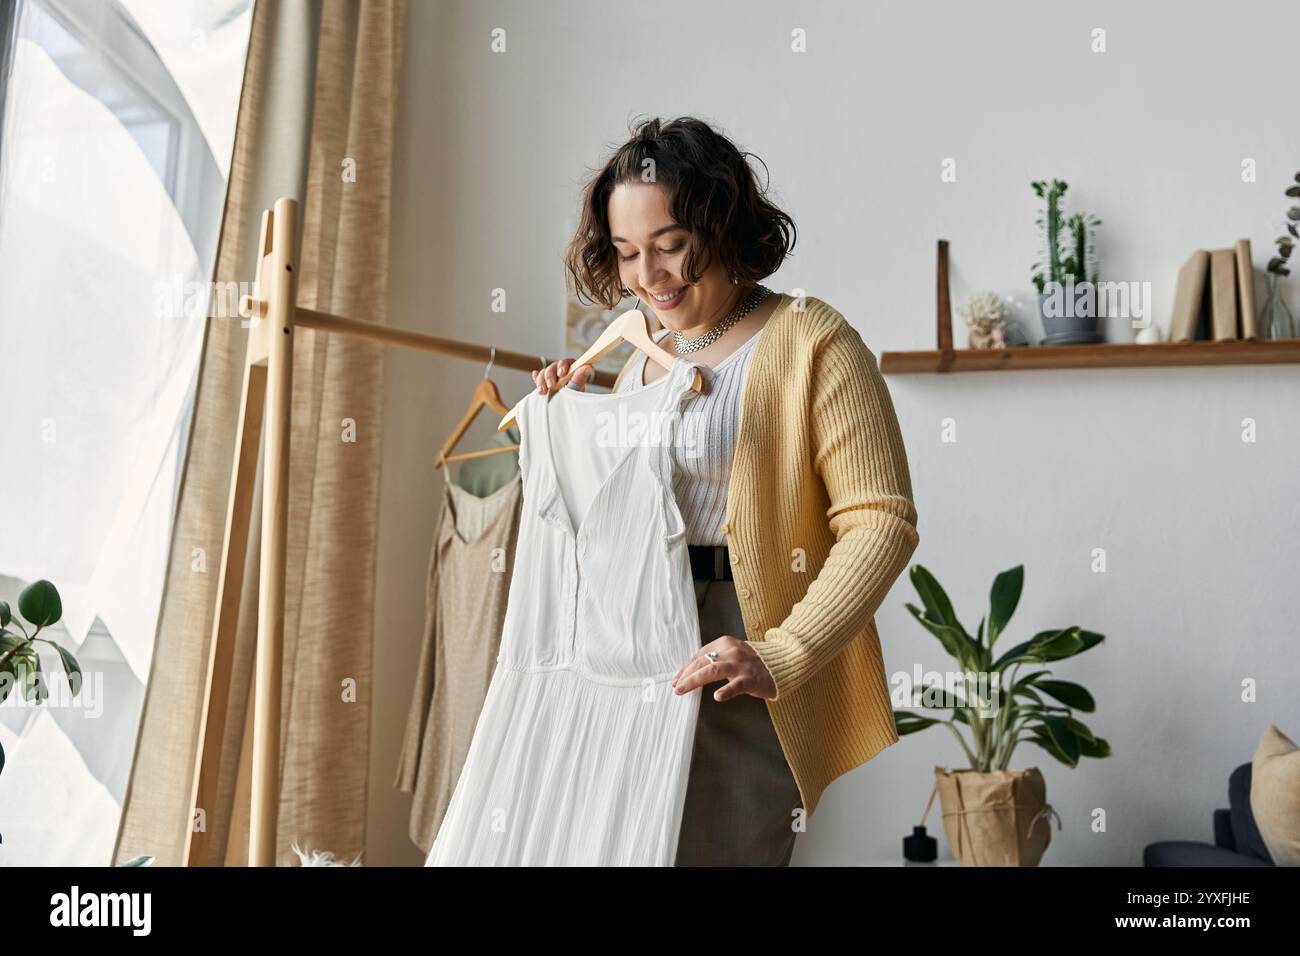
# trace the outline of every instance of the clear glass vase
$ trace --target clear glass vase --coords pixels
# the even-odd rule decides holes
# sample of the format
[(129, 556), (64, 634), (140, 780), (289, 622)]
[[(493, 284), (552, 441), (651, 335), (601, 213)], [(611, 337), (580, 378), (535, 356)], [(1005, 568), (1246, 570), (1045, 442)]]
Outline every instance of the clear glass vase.
[(1278, 275), (1270, 272), (1267, 276), (1267, 293), (1258, 318), (1258, 326), (1261, 336), (1266, 339), (1287, 339), (1296, 337), (1297, 333), (1295, 320), (1285, 300), (1282, 284)]

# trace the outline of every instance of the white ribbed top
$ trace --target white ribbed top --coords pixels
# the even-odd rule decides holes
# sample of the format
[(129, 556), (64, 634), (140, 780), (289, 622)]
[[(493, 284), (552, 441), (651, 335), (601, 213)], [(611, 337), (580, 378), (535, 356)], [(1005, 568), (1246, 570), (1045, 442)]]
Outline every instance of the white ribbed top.
[[(707, 382), (704, 391), (684, 404), (681, 441), (674, 442), (674, 493), (686, 524), (688, 544), (724, 545), (726, 540), (719, 527), (725, 516), (727, 492), (740, 420), (743, 388), (755, 344), (762, 332), (762, 327), (715, 367), (700, 366)], [(619, 383), (619, 393), (642, 388), (646, 354), (638, 353), (635, 364), (627, 369)], [(672, 330), (665, 328), (653, 334), (658, 342)]]

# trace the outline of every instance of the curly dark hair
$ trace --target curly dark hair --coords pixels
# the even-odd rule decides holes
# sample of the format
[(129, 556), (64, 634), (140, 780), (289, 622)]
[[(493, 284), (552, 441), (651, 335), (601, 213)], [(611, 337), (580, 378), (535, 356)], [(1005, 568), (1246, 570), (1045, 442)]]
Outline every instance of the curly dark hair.
[[(690, 231), (683, 271), (687, 282), (695, 284), (717, 254), (728, 274), (741, 284), (757, 283), (777, 270), (794, 245), (796, 234), (793, 218), (767, 200), (745, 158), (754, 154), (743, 152), (708, 124), (694, 117), (679, 117), (664, 124), (658, 117), (643, 121), (632, 130), (632, 135), (590, 179), (584, 191), (580, 221), (563, 257), (571, 289), (581, 297), (613, 309), (625, 295), (608, 221), (608, 199), (617, 185), (655, 181), (669, 190), (669, 208), (675, 220)], [(653, 179), (645, 178), (647, 169), (653, 170)]]

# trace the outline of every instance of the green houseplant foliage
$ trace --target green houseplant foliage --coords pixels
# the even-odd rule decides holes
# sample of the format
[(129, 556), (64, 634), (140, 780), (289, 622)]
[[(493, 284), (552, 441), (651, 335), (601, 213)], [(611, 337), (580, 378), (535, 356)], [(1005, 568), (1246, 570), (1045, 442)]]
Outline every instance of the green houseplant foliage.
[(1035, 181), (1030, 184), (1034, 193), (1045, 202), (1036, 222), (1040, 229), (1042, 243), (1039, 261), (1034, 264), (1032, 280), (1038, 292), (1044, 293), (1048, 284), (1063, 286), (1080, 284), (1086, 282), (1097, 283), (1099, 276), (1095, 247), (1095, 231), (1102, 221), (1089, 213), (1076, 213), (1066, 219), (1063, 208), (1063, 201), (1069, 185), (1063, 181), (1055, 179), (1049, 181)]
[(1095, 285), (1099, 279), (1099, 272), (1095, 247), (1095, 228), (1101, 224), (1101, 220), (1088, 213), (1075, 213), (1066, 220), (1064, 224), (1069, 240), (1068, 246), (1069, 252), (1061, 264), (1067, 284), (1089, 282)]
[[(994, 657), (994, 645), (1005, 630), (1019, 602), (1023, 584), (1023, 564), (998, 574), (991, 588), (989, 612), (972, 637), (957, 618), (947, 595), (929, 570), (915, 564), (908, 573), (924, 607), (906, 604), (908, 610), (924, 628), (936, 637), (964, 674), (989, 676), (983, 689), (974, 680), (951, 688), (956, 702), (931, 706), (926, 699), (926, 687), (913, 688), (913, 704), (929, 713), (895, 709), (894, 716), (899, 737), (939, 725), (946, 726), (957, 739), (975, 771), (1006, 770), (1016, 746), (1022, 740), (1038, 745), (1066, 766), (1074, 768), (1082, 757), (1102, 758), (1111, 755), (1110, 745), (1074, 716), (1075, 712), (1091, 713), (1096, 709), (1092, 695), (1078, 683), (1050, 679), (1052, 671), (1039, 668), (1021, 676), (1021, 669), (1071, 658), (1103, 642), (1103, 635), (1074, 626), (1046, 630)], [(996, 709), (989, 693), (995, 673), (1000, 680)], [(971, 739), (969, 745), (958, 724), (964, 725)], [(945, 709), (953, 712), (946, 718), (937, 715)]]
[[(78, 693), (81, 679), (81, 670), (74, 656), (55, 642), (37, 636), (41, 630), (59, 621), (62, 615), (61, 599), (56, 587), (49, 581), (42, 579), (31, 584), (20, 593), (18, 604), (20, 614), (32, 629), (30, 635), (22, 621), (14, 616), (8, 603), (0, 600), (0, 703), (4, 702), (15, 687), (21, 688), (25, 700), (40, 703), (48, 698), (47, 686), (35, 645), (36, 640), (48, 644), (57, 651), (72, 693)], [(0, 744), (0, 773), (5, 763), (4, 747)], [(20, 632), (22, 636), (10, 630), (11, 624)]]
[[(1296, 243), (1300, 238), (1300, 205), (1293, 205), (1287, 210), (1285, 227), (1287, 234), (1278, 237), (1275, 241), (1278, 248), (1278, 254), (1271, 258), (1266, 267), (1267, 272), (1273, 275), (1284, 277), (1289, 275), (1288, 261)], [(1286, 196), (1294, 200), (1300, 200), (1300, 171), (1294, 175), (1294, 182), (1285, 191)]]
[(1054, 179), (1050, 181), (1035, 181), (1030, 184), (1036, 195), (1044, 200), (1044, 207), (1036, 221), (1042, 236), (1042, 248), (1040, 261), (1034, 264), (1033, 281), (1039, 293), (1043, 293), (1047, 282), (1063, 284), (1062, 244), (1061, 239), (1062, 219), (1061, 202), (1069, 185), (1063, 181)]
[[(73, 695), (79, 691), (81, 670), (74, 656), (55, 642), (37, 636), (41, 630), (58, 622), (62, 615), (61, 597), (52, 582), (42, 579), (31, 584), (21, 592), (18, 602), (19, 613), (32, 629), (30, 634), (19, 618), (14, 616), (8, 603), (0, 600), (0, 703), (4, 702), (15, 688), (21, 688), (25, 700), (39, 703), (48, 698), (47, 684), (35, 646), (36, 641), (48, 644), (57, 652)], [(0, 773), (4, 766), (4, 751), (0, 746)]]

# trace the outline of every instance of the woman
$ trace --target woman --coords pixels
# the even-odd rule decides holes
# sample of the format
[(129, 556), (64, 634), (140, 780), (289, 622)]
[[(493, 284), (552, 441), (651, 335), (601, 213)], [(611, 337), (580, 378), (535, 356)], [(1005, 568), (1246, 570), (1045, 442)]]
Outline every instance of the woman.
[[(699, 608), (702, 647), (674, 679), (677, 694), (722, 685), (702, 696), (676, 865), (788, 865), (795, 840), (829, 782), (898, 740), (873, 615), (919, 542), (905, 451), (891, 400), (872, 354), (841, 314), (820, 300), (773, 293), (759, 283), (778, 269), (793, 244), (793, 220), (764, 197), (743, 154), (728, 139), (697, 118), (643, 122), (587, 185), (580, 224), (565, 259), (576, 292), (611, 309), (632, 295), (649, 305), (665, 328), (655, 336), (666, 350), (702, 363), (711, 371), (705, 391), (685, 404), (683, 427), (699, 436), (690, 456), (674, 448), (674, 492), (683, 513)], [(637, 351), (619, 374), (616, 390), (639, 388), (667, 373)], [(574, 361), (566, 358), (532, 373), (540, 392), (552, 388)], [(593, 368), (577, 368), (569, 384), (584, 389)]]

